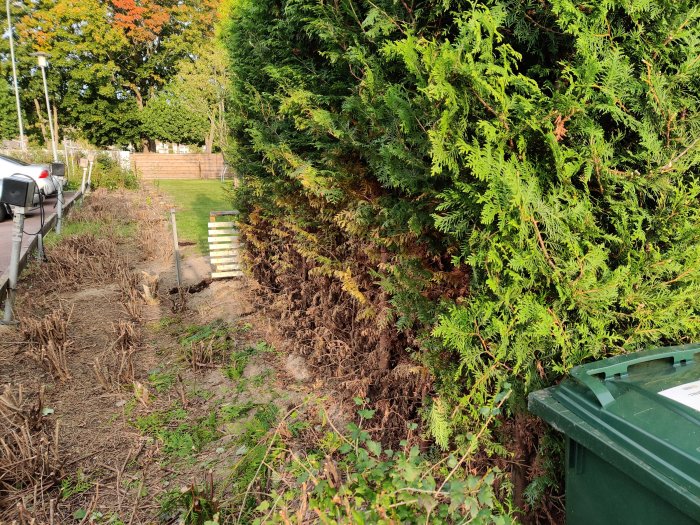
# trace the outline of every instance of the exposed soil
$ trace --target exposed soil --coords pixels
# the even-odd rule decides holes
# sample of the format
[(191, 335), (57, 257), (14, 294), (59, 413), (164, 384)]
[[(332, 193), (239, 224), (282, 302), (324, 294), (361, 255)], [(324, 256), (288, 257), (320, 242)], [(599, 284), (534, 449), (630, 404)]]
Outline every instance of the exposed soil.
[[(0, 523), (176, 523), (189, 490), (198, 485), (230, 486), (231, 467), (247, 452), (239, 439), (255, 411), (285, 411), (324, 386), (322, 382), (314, 381), (303, 357), (284, 357), (277, 351), (285, 346), (274, 321), (257, 305), (259, 291), (247, 280), (216, 281), (185, 293), (168, 294), (175, 281), (163, 198), (139, 193), (97, 191), (70, 218), (84, 225), (99, 223), (99, 227), (67, 237), (46, 251), (50, 262), (32, 267), (25, 273), (16, 310), (19, 326), (0, 329), (0, 395)], [(195, 286), (210, 276), (207, 260), (185, 247), (184, 286)], [(329, 411), (342, 421), (342, 408)], [(216, 496), (226, 499), (226, 490)], [(149, 206), (138, 206), (147, 198)]]

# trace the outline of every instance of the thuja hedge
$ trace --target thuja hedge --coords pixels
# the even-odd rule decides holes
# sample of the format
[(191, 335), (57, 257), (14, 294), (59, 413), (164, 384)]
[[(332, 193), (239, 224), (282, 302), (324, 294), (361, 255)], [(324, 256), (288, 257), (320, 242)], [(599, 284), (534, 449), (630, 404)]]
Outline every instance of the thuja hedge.
[[(235, 197), (249, 226), (254, 266), (276, 276), (299, 270), (284, 264), (284, 253), (295, 252), (314, 273), (341, 284), (347, 300), (357, 305), (358, 316), (404, 335), (392, 343), (431, 373), (432, 384), (422, 399), (432, 438), (443, 448), (465, 443), (508, 394), (500, 420), (503, 426), (525, 412), (526, 393), (553, 383), (578, 363), (642, 348), (697, 340), (700, 324), (700, 227), (698, 165), (700, 158), (700, 9), (694, 0), (500, 0), (235, 0), (224, 36), (232, 62), (233, 92), (229, 113), (235, 143), (229, 155), (243, 181)], [(506, 439), (489, 433), (480, 435), (487, 450), (505, 453)], [(388, 368), (399, 366), (403, 358), (391, 358)]]

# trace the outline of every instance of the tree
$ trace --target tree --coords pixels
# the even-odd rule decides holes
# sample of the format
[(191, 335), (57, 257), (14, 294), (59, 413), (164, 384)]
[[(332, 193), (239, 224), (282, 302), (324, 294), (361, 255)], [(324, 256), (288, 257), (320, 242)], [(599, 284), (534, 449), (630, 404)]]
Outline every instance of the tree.
[(211, 153), (216, 145), (222, 150), (226, 140), (227, 130), (224, 117), (226, 96), (228, 91), (228, 78), (223, 50), (213, 46), (202, 51), (195, 60), (186, 59), (181, 62), (177, 76), (155, 97), (148, 102), (142, 115), (145, 132), (154, 137), (168, 142), (198, 144), (204, 144), (207, 152)]
[[(128, 42), (119, 58), (120, 72), (118, 79), (122, 86), (132, 92), (139, 110), (144, 108), (148, 100), (154, 96), (177, 72), (177, 67), (182, 59), (199, 56), (198, 50), (213, 37), (218, 18), (218, 0), (197, 0), (190, 2), (184, 2), (144, 0), (110, 0), (108, 4), (108, 13), (113, 16), (115, 27), (121, 32)], [(144, 145), (150, 142), (144, 136)], [(152, 140), (149, 147), (153, 147)]]
[(208, 122), (206, 114), (201, 112), (195, 107), (190, 105), (177, 89), (178, 86), (167, 86), (151, 99), (141, 114), (144, 132), (149, 136), (167, 142), (182, 144), (201, 144), (208, 131)]
[(12, 86), (5, 79), (0, 77), (0, 139), (15, 139), (19, 133), (15, 100)]
[[(41, 82), (31, 52), (42, 51), (50, 54), (49, 90), (60, 117), (60, 128), (72, 129), (99, 145), (134, 143), (138, 146), (147, 146), (152, 143), (141, 128), (141, 112), (150, 99), (177, 74), (178, 64), (186, 58), (192, 60), (213, 36), (218, 18), (218, 0), (195, 0), (186, 3), (169, 0), (37, 0), (17, 9), (15, 14), (21, 89), (26, 110), (31, 119), (28, 131), (36, 133), (43, 101)], [(96, 118), (104, 118), (106, 125), (100, 129), (94, 125)]]

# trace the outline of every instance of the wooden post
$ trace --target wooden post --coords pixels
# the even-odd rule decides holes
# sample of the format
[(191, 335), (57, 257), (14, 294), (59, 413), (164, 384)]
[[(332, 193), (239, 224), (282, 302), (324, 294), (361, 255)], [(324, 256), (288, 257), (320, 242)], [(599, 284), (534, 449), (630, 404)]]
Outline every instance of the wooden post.
[(81, 196), (84, 196), (87, 180), (87, 173), (89, 162), (87, 158), (81, 158), (79, 161), (79, 167), (82, 168), (83, 174), (82, 173), (81, 192)]
[(178, 289), (182, 288), (181, 279), (180, 256), (175, 213), (175, 209), (171, 209), (170, 213), (171, 215), (172, 232), (173, 236), (174, 250), (175, 261), (176, 271), (176, 276)]

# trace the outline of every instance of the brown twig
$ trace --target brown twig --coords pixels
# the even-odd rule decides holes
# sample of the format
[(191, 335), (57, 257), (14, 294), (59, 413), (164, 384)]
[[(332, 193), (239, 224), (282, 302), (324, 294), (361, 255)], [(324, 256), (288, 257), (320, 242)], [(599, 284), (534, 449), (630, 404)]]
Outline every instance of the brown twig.
[(556, 266), (549, 254), (538, 226), (538, 222), (533, 218), (535, 217), (530, 217), (530, 221), (534, 227), (538, 242), (547, 262), (552, 269), (556, 270)]

